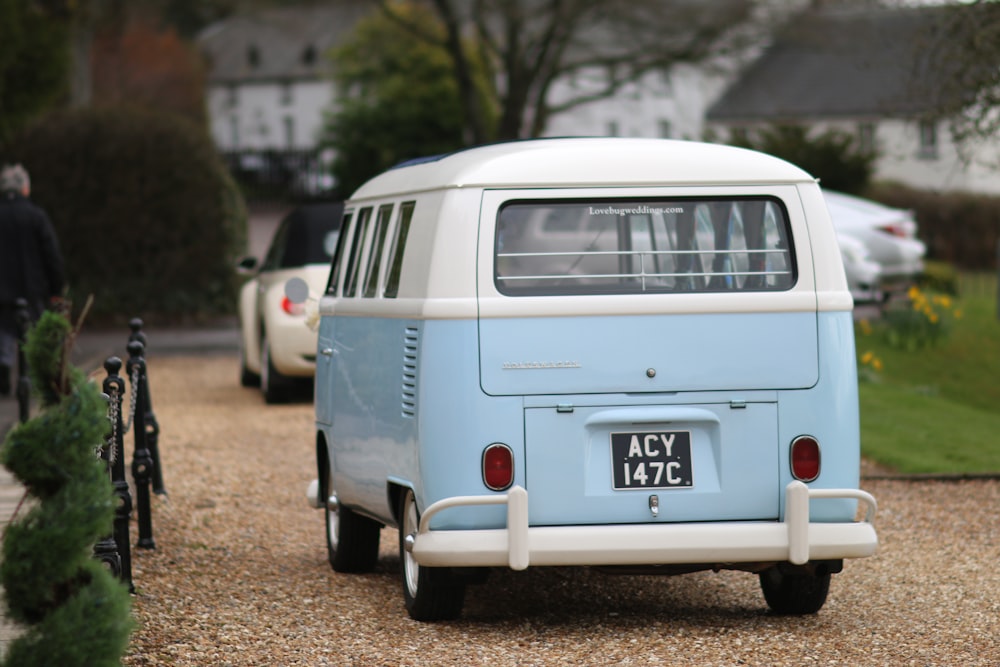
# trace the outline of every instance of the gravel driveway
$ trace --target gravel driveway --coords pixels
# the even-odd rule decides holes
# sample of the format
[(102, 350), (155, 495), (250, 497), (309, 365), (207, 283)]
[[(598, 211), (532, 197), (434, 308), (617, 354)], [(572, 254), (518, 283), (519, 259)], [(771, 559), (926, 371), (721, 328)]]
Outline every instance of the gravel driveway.
[[(995, 481), (921, 482), (866, 480), (863, 484), (881, 503), (876, 523), (882, 541), (875, 557), (845, 562), (845, 572), (834, 576), (829, 601), (817, 615), (795, 618), (768, 615), (755, 576), (742, 573), (702, 573), (677, 577), (615, 576), (580, 568), (535, 568), (522, 572), (496, 571), (484, 586), (470, 586), (461, 620), (427, 625), (409, 620), (402, 603), (395, 529), (383, 529), (380, 565), (373, 574), (339, 575), (327, 566), (322, 513), (307, 506), (303, 493), (314, 474), (311, 405), (264, 406), (258, 392), (239, 387), (236, 356), (153, 357), (149, 361), (150, 392), (161, 429), (160, 446), (168, 498), (153, 497), (154, 550), (133, 550), (136, 628), (124, 665), (311, 665), (1000, 665), (1000, 484)], [(127, 437), (128, 462), (132, 455), (132, 434)]]

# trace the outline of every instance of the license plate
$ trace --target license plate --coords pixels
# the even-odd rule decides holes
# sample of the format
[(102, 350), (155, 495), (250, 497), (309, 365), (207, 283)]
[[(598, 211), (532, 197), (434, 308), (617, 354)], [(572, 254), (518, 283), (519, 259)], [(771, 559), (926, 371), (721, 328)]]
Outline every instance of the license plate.
[(693, 487), (691, 456), (691, 436), (689, 431), (652, 431), (644, 432), (611, 433), (611, 450), (614, 489), (661, 489)]

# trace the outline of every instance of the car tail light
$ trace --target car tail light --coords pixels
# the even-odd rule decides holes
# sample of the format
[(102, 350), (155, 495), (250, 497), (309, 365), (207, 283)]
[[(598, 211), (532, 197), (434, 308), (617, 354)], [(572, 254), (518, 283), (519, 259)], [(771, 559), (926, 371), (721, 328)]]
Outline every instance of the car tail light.
[(283, 311), (290, 315), (296, 316), (303, 315), (305, 312), (304, 304), (292, 302), (287, 296), (283, 296), (281, 303), (281, 307)]
[(909, 235), (905, 227), (894, 224), (889, 224), (878, 227), (879, 230), (893, 236), (901, 238), (908, 238)]
[(514, 476), (514, 469), (513, 452), (507, 445), (500, 443), (493, 443), (484, 450), (482, 460), (482, 471), (484, 483), (489, 489), (497, 491), (503, 490), (511, 486)]
[(819, 444), (816, 439), (810, 436), (799, 436), (791, 443), (790, 458), (792, 475), (797, 479), (804, 482), (814, 481), (820, 475), (821, 456)]

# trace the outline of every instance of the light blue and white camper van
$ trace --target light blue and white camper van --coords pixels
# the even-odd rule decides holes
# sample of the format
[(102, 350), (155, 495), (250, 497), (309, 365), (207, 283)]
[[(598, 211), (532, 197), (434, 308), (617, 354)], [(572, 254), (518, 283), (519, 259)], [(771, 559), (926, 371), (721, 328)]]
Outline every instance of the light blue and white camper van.
[(869, 556), (876, 550), (875, 499), (859, 488), (859, 417), (851, 299), (826, 205), (816, 180), (790, 163), (759, 153), (726, 146), (666, 140), (583, 138), (536, 140), (486, 146), (401, 166), (369, 180), (347, 203), (340, 245), (326, 292), (321, 296), (315, 397), (317, 477), (308, 490), (312, 505), (325, 510), (329, 559), (336, 571), (366, 571), (376, 564), (381, 525), (398, 526), (405, 608), (417, 620), (447, 619), (460, 615), (466, 585), (493, 567), (618, 566), (668, 573), (731, 568), (758, 574), (766, 603), (777, 613), (817, 612), (843, 559)]

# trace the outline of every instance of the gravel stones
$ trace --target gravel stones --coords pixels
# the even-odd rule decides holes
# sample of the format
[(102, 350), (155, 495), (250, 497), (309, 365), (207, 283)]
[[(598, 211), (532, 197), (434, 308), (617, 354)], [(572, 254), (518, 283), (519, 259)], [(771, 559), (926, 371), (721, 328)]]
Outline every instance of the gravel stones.
[[(236, 356), (157, 357), (149, 361), (150, 386), (161, 431), (159, 445), (168, 498), (154, 496), (152, 512), (156, 550), (133, 549), (134, 611), (138, 623), (123, 665), (253, 666), (510, 665), (1000, 665), (1000, 483), (995, 481), (925, 482), (867, 479), (862, 484), (881, 504), (876, 523), (881, 543), (873, 558), (846, 561), (844, 572), (833, 577), (829, 600), (817, 615), (783, 618), (768, 613), (755, 576), (739, 572), (701, 573), (676, 577), (618, 576), (585, 568), (530, 568), (523, 572), (495, 570), (485, 585), (469, 587), (461, 619), (429, 625), (410, 620), (403, 607), (395, 529), (383, 528), (379, 565), (372, 574), (335, 574), (327, 564), (322, 513), (307, 506), (304, 490), (316, 475), (311, 404), (264, 406), (257, 391), (239, 387)], [(126, 439), (128, 461), (132, 455), (131, 434)]]

